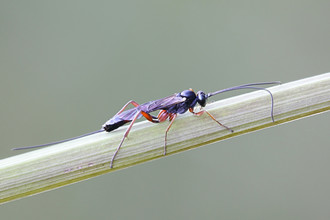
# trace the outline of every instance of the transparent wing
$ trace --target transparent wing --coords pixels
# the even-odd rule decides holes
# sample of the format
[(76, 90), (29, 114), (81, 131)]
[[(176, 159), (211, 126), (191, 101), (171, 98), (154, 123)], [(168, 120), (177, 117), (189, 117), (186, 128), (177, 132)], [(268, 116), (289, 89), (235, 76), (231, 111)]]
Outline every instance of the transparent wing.
[(184, 102), (186, 99), (182, 97), (177, 97), (176, 95), (178, 94), (175, 94), (164, 98), (148, 102), (143, 104), (139, 106), (140, 109), (145, 112), (148, 113), (158, 110), (163, 109), (165, 109), (176, 104)]
[[(111, 123), (114, 123), (118, 121), (129, 121), (133, 120), (133, 119), (138, 111), (138, 108), (137, 107), (130, 109), (126, 110), (119, 114), (114, 116), (112, 119), (114, 121)], [(137, 118), (139, 118), (143, 115), (141, 115)]]
[[(115, 123), (118, 121), (129, 121), (133, 120), (134, 117), (138, 111), (142, 111), (148, 113), (159, 110), (164, 109), (165, 109), (171, 106), (185, 101), (186, 99), (181, 97), (177, 97), (175, 93), (174, 95), (169, 96), (164, 98), (148, 102), (128, 110), (126, 110), (119, 114), (114, 116), (111, 120), (111, 123)], [(142, 116), (140, 114), (139, 118)]]

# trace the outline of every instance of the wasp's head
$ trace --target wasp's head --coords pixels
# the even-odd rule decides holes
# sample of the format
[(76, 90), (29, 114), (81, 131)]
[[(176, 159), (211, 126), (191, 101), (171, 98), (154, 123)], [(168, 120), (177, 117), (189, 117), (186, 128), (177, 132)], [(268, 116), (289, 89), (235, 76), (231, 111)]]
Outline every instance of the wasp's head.
[(206, 103), (206, 101), (208, 97), (203, 91), (199, 91), (196, 93), (197, 99), (197, 101), (200, 106), (205, 107)]

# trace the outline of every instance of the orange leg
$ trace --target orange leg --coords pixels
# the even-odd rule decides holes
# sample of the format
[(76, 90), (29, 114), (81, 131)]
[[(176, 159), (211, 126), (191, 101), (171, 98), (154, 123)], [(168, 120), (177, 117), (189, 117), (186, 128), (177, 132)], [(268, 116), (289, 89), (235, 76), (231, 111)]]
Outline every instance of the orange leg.
[(163, 111), (160, 111), (157, 117), (159, 121), (159, 122), (163, 122), (164, 121), (169, 117), (169, 113), (165, 110), (161, 110)]
[(141, 113), (141, 111), (138, 111), (135, 115), (129, 126), (126, 131), (122, 139), (113, 156), (112, 157), (110, 164), (110, 168), (114, 167), (113, 166), (113, 163), (115, 158), (121, 147), (125, 139), (128, 135), (134, 123), (140, 115)]
[(149, 121), (155, 123), (159, 123), (160, 122), (159, 119), (155, 118), (151, 115), (143, 111), (141, 111), (141, 113), (143, 116), (144, 117)]
[(177, 116), (177, 114), (173, 113), (169, 113), (168, 116), (169, 114), (170, 123), (166, 130), (165, 135), (164, 150), (164, 155), (166, 155), (167, 138), (167, 134), (172, 125), (174, 121)]
[(224, 125), (217, 120), (216, 120), (214, 116), (209, 113), (208, 111), (204, 110), (197, 113), (194, 112), (192, 108), (189, 108), (189, 111), (195, 115), (199, 116), (203, 114), (204, 112), (208, 114), (211, 118), (221, 126), (225, 128), (229, 131), (233, 133), (234, 131), (228, 127)]
[(125, 107), (126, 109), (128, 105), (131, 104), (136, 107), (140, 105), (139, 104), (132, 100), (130, 101), (124, 105), (120, 111), (115, 115), (117, 115), (121, 113), (125, 110)]
[[(159, 123), (159, 121), (153, 118), (153, 116), (145, 112), (141, 111), (141, 114), (148, 120), (154, 123)], [(121, 113), (126, 109), (129, 104), (131, 104), (136, 107), (140, 106), (139, 105), (138, 103), (132, 100), (130, 101), (124, 105), (120, 111), (115, 115), (117, 115)]]

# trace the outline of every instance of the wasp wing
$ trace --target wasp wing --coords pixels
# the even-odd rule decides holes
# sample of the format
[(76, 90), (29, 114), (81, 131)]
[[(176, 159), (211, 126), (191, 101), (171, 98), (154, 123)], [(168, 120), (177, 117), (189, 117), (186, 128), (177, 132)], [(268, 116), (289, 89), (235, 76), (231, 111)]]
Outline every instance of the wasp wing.
[(175, 93), (173, 95), (160, 99), (148, 102), (141, 105), (138, 108), (143, 111), (147, 113), (163, 109), (166, 109), (174, 105), (184, 102), (187, 99), (176, 95)]
[[(115, 115), (111, 120), (110, 118), (111, 123), (115, 123), (119, 121), (130, 121), (134, 118), (138, 111), (142, 111), (148, 113), (159, 110), (164, 109), (166, 109), (176, 104), (183, 103), (186, 99), (182, 97), (176, 95), (178, 94), (175, 94), (164, 98), (148, 102), (140, 105), (134, 108), (126, 110), (117, 115)], [(139, 118), (143, 115), (141, 115), (137, 118)]]
[[(137, 113), (139, 111), (137, 107), (130, 109), (124, 111), (119, 114), (114, 116), (113, 119), (117, 121), (129, 121), (133, 120), (133, 119)], [(139, 119), (141, 117), (140, 115)]]

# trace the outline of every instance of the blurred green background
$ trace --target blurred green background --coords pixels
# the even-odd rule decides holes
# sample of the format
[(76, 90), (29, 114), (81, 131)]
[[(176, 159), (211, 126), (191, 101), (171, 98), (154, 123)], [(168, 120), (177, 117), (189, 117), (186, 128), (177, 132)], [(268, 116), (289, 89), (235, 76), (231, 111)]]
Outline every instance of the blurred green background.
[[(280, 80), (286, 82), (323, 73), (330, 71), (330, 1), (163, 1), (44, 1), (10, 1), (0, 0), (0, 43), (1, 159), (23, 152), (11, 152), (10, 148), (44, 143), (74, 136), (98, 129), (129, 100), (133, 99), (140, 103), (160, 98), (188, 88), (209, 92), (249, 82)], [(105, 175), (38, 195), (5, 204), (0, 207), (1, 219), (191, 219), (330, 219), (330, 181), (329, 112), (298, 121), (249, 134)], [(213, 98), (216, 100), (236, 93), (231, 93)]]

